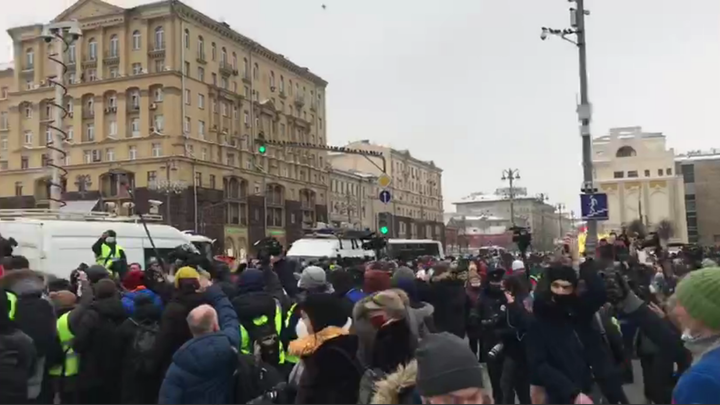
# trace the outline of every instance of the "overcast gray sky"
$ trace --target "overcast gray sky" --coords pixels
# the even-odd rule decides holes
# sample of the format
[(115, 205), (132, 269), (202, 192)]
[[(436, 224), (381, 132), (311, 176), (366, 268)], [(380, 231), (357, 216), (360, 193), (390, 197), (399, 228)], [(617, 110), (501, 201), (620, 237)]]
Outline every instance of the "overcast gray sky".
[[(473, 191), (491, 191), (503, 185), (500, 179), (503, 168), (518, 168), (529, 193), (547, 192), (553, 201), (577, 208), (581, 180), (580, 145), (574, 106), (578, 92), (577, 53), (573, 45), (555, 38), (544, 42), (539, 40), (540, 26), (563, 28), (569, 24), (569, 3), (565, 0), (219, 0), (186, 0), (187, 4), (217, 19), (223, 18), (235, 29), (328, 79), (328, 140), (337, 146), (361, 138), (409, 149), (415, 157), (434, 161), (444, 169), (443, 184), (446, 206)], [(588, 18), (589, 91), (594, 108), (593, 135), (602, 135), (611, 127), (640, 125), (650, 131), (663, 131), (676, 151), (720, 146), (714, 119), (720, 111), (720, 0), (586, 0), (592, 14)], [(1, 0), (0, 29), (49, 20), (74, 2), (67, 0)], [(140, 0), (109, 0), (113, 4), (126, 7), (141, 4)], [(10, 46), (9, 38), (4, 36), (5, 50)]]

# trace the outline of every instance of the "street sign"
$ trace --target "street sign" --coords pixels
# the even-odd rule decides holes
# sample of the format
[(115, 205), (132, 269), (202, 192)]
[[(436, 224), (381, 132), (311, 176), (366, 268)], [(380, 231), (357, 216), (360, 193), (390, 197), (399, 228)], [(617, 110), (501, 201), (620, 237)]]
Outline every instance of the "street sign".
[(389, 175), (385, 174), (381, 174), (377, 179), (377, 183), (380, 187), (385, 188), (386, 188), (391, 184), (392, 180), (392, 179)]
[(386, 190), (382, 190), (379, 194), (379, 199), (382, 203), (387, 204), (391, 201), (391, 195), (390, 191)]
[(604, 221), (609, 219), (609, 214), (607, 194), (603, 193), (595, 193), (593, 194), (581, 194), (581, 214), (583, 220), (591, 220), (589, 219)]

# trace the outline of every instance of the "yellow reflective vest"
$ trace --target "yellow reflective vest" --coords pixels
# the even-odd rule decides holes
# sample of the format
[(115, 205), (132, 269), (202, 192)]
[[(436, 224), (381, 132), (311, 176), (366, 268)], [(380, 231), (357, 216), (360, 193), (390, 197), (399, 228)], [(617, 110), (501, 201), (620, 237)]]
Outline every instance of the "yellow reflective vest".
[(16, 314), (17, 300), (17, 299), (16, 295), (8, 291), (6, 291), (6, 293), (7, 299), (9, 303), (8, 305), (9, 309), (8, 312), (8, 316), (10, 320), (14, 320)]
[(101, 246), (101, 254), (96, 258), (96, 263), (105, 267), (109, 269), (112, 264), (114, 259), (118, 259), (121, 257), (121, 253), (125, 250), (120, 246), (116, 244), (114, 254), (111, 247), (108, 244), (104, 243)]
[(72, 348), (72, 344), (74, 336), (69, 327), (69, 311), (58, 318), (56, 325), (58, 334), (64, 353), (64, 361), (63, 365), (55, 366), (49, 370), (49, 375), (59, 377), (59, 376), (68, 377), (73, 376), (78, 374), (79, 366), (79, 360)]
[[(286, 316), (285, 323), (285, 327), (287, 328), (291, 327), (290, 322), (290, 320), (295, 309), (297, 305), (296, 303), (293, 303), (290, 308)], [(298, 356), (294, 356), (292, 355), (288, 354), (285, 356), (285, 360), (290, 363), (296, 364), (299, 360)]]
[[(282, 309), (279, 303), (276, 306), (276, 310), (274, 320), (275, 327), (278, 335), (279, 351), (279, 364), (284, 364), (286, 359), (285, 358), (284, 346), (280, 338), (282, 332), (283, 324)], [(253, 348), (251, 343), (249, 334), (242, 324), (240, 325), (241, 343), (241, 352), (245, 354), (253, 354)], [(267, 316), (263, 315), (254, 319), (253, 318), (253, 323), (257, 326), (265, 325), (269, 320)]]

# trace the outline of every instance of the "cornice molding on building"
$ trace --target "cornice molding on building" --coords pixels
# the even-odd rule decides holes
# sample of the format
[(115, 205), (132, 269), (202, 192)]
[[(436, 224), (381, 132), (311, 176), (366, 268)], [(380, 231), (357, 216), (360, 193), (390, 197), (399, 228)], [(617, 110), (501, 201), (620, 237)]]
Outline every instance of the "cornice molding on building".
[(313, 73), (307, 68), (301, 67), (282, 56), (272, 51), (249, 38), (235, 31), (227, 25), (217, 21), (194, 9), (177, 0), (169, 0), (168, 3), (172, 4), (174, 10), (177, 16), (187, 22), (198, 24), (241, 45), (252, 53), (262, 56), (272, 62), (285, 68), (318, 86), (326, 87), (328, 82)]
[[(67, 85), (69, 91), (78, 88), (82, 88), (116, 83), (120, 83), (135, 80), (139, 80), (164, 76), (175, 76), (180, 79), (181, 73), (178, 71), (170, 70), (172, 71), (167, 71), (152, 73), (148, 73), (140, 75), (130, 75), (122, 77), (91, 81), (69, 85)], [(54, 87), (48, 86), (35, 89), (14, 91), (8, 94), (10, 98), (18, 96), (25, 96), (29, 94), (38, 94), (40, 93), (54, 91)], [(124, 91), (133, 88), (139, 88), (136, 86), (128, 86)], [(156, 85), (162, 83), (155, 83), (148, 86), (148, 87)]]

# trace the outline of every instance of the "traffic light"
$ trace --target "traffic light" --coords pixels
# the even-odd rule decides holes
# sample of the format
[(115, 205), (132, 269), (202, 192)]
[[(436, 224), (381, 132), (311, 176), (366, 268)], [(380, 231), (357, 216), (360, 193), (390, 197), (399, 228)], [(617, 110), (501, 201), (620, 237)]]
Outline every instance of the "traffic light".
[(386, 235), (389, 231), (388, 227), (382, 223), (381, 222), (380, 230), (381, 234)]
[(379, 213), (378, 216), (378, 229), (381, 235), (387, 235), (389, 232), (389, 224), (390, 222), (388, 213)]
[(267, 151), (267, 148), (265, 143), (264, 134), (260, 133), (257, 138), (256, 141), (257, 152), (262, 155), (265, 155)]

